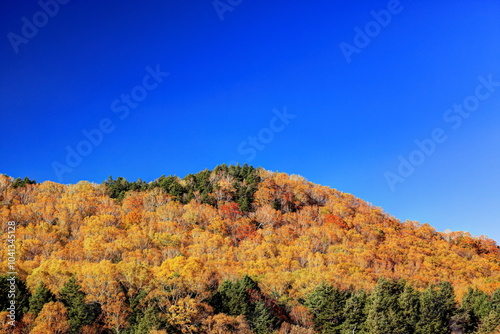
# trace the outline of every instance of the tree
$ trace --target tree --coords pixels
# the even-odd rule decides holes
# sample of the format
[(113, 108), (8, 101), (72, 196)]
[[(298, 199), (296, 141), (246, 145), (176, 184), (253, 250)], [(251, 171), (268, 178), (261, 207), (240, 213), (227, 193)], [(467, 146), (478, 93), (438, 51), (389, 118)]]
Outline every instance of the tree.
[(371, 297), (371, 300), (368, 306), (368, 315), (366, 323), (366, 327), (370, 330), (370, 333), (379, 334), (392, 333), (390, 334), (406, 333), (406, 323), (400, 303), (400, 297), (404, 288), (404, 283), (397, 281), (384, 279), (380, 279)]
[(221, 313), (214, 315), (210, 316), (203, 320), (202, 333), (211, 334), (252, 334), (252, 332), (243, 315), (241, 315), (236, 317), (227, 315), (223, 313)]
[(342, 323), (345, 321), (345, 317), (344, 310), (347, 300), (350, 296), (350, 292), (341, 290), (333, 286), (322, 283), (310, 294), (306, 298), (305, 304), (309, 309), (313, 315), (314, 319), (315, 328), (323, 333), (340, 333)]
[(404, 333), (415, 333), (417, 325), (419, 321), (420, 297), (420, 292), (411, 286), (409, 283), (405, 282), (404, 285), (404, 289), (399, 298), (399, 302), (403, 317), (404, 321)]
[(490, 310), (489, 314), (485, 316), (483, 314), (477, 333), (479, 334), (483, 334), (500, 333), (500, 289), (496, 289), (490, 297)]
[(65, 306), (67, 310), (68, 322), (71, 329), (71, 333), (78, 333), (81, 327), (88, 325), (92, 325), (96, 320), (101, 312), (100, 305), (96, 303), (90, 304), (85, 304), (85, 298), (86, 294), (81, 290), (81, 286), (77, 283), (75, 278), (71, 277), (64, 285), (59, 292), (59, 298)]
[(258, 301), (255, 306), (255, 307), (251, 316), (251, 324), (253, 331), (257, 334), (264, 334), (271, 333), (273, 329), (277, 327), (278, 322), (277, 320), (263, 301)]
[(7, 200), (8, 196), (8, 190), (12, 188), (12, 184), (13, 178), (8, 176), (4, 174), (0, 174), (0, 203), (4, 203), (5, 202), (6, 204), (10, 202), (10, 200)]
[(202, 322), (212, 311), (211, 307), (206, 304), (201, 303), (190, 297), (180, 298), (174, 305), (169, 307), (167, 317), (167, 323), (182, 334), (194, 333), (200, 330)]
[(116, 265), (107, 260), (104, 260), (98, 263), (84, 263), (78, 269), (78, 273), (77, 277), (82, 286), (82, 290), (87, 292), (86, 301), (92, 303), (97, 303), (101, 305), (103, 315), (106, 326), (118, 333), (129, 325), (127, 319), (130, 313), (129, 305), (126, 302), (126, 298), (123, 287), (117, 279), (117, 272)]
[(223, 282), (216, 293), (211, 299), (210, 303), (214, 308), (215, 312), (219, 313), (220, 312), (233, 316), (243, 315), (248, 318), (253, 311), (254, 305), (251, 304), (249, 292), (250, 289), (257, 290), (259, 289), (257, 283), (248, 276), (246, 274), (242, 279), (234, 282), (228, 281)]
[(495, 312), (491, 312), (487, 317), (483, 318), (480, 325), (478, 329), (475, 333), (480, 334), (500, 334), (500, 314), (499, 314)]
[(421, 294), (420, 303), (420, 320), (417, 326), (416, 334), (452, 333), (448, 326), (455, 311), (455, 297), (453, 288), (449, 282), (439, 282), (441, 283), (431, 285)]
[(145, 310), (138, 322), (136, 326), (135, 333), (150, 333), (151, 330), (156, 330), (167, 327), (166, 321), (160, 316), (161, 311), (155, 303), (150, 303)]
[[(49, 182), (12, 187), (13, 179), (0, 174), (0, 218), (11, 228), (15, 225), (16, 269), (33, 293), (31, 310), (38, 314), (45, 304), (55, 300), (38, 287), (41, 281), (55, 296), (74, 274), (73, 298), (62, 293), (61, 301), (66, 307), (71, 330), (89, 334), (119, 332), (128, 334), (155, 331), (179, 333), (186, 320), (185, 332), (194, 323), (194, 331), (230, 331), (237, 318), (260, 332), (271, 321), (281, 323), (280, 334), (319, 332), (350, 334), (373, 333), (426, 333), (452, 329), (458, 332), (492, 333), (498, 328), (500, 292), (489, 295), (500, 286), (500, 250), (493, 240), (461, 232), (439, 233), (429, 226), (410, 221), (402, 222), (360, 199), (328, 187), (313, 184), (298, 176), (269, 172), (249, 166), (220, 166), (181, 178), (174, 176), (162, 177), (148, 184), (140, 180), (133, 182), (120, 178), (98, 185), (87, 182), (65, 185)], [(418, 292), (435, 282), (436, 277), (447, 278), (464, 299), (459, 308), (446, 306), (447, 294), (438, 287), (424, 293)], [(18, 315), (25, 313), (16, 331), (29, 332), (34, 323), (34, 313), (27, 312), (29, 292), (17, 294)], [(188, 314), (210, 300), (217, 316), (205, 324)], [(415, 288), (401, 281), (389, 281), (376, 287), (380, 277), (409, 279)], [(323, 280), (335, 286), (334, 291), (314, 291)], [(2, 277), (0, 286), (5, 296), (8, 285)], [(167, 321), (170, 307), (176, 316)], [(7, 301), (0, 298), (0, 306), (5, 309)], [(476, 287), (465, 294), (468, 283)], [(0, 231), (3, 237), (14, 232)], [(259, 277), (259, 285), (250, 277)], [(364, 296), (363, 291), (374, 291)]]
[(66, 334), (70, 330), (70, 326), (67, 319), (67, 311), (64, 305), (60, 302), (50, 302), (45, 304), (35, 321), (34, 327), (30, 334), (44, 334), (48, 333), (57, 334)]
[(224, 313), (231, 316), (244, 316), (251, 325), (254, 332), (260, 334), (267, 333), (276, 328), (280, 322), (274, 313), (273, 308), (279, 309), (272, 301), (263, 295), (257, 283), (249, 276), (245, 275), (240, 280), (223, 282), (216, 293), (208, 300), (216, 313)]
[(366, 312), (366, 304), (368, 299), (368, 295), (365, 291), (362, 290), (358, 291), (352, 292), (351, 296), (347, 299), (343, 312), (345, 317), (345, 320), (342, 326), (342, 333), (345, 334), (359, 333), (363, 330), (367, 315)]
[(155, 187), (159, 187), (164, 190), (169, 194), (173, 196), (179, 201), (182, 201), (183, 197), (187, 190), (180, 183), (180, 179), (175, 176), (168, 176), (162, 175), (161, 177), (151, 183), (150, 186), (151, 188)]
[(458, 320), (462, 320), (463, 328), (464, 333), (472, 333), (476, 330), (480, 323), (482, 318), (486, 318), (489, 314), (492, 309), (490, 300), (487, 295), (483, 291), (469, 287), (467, 292), (462, 299), (462, 302), (460, 306), (457, 311), (457, 314), (454, 318), (455, 322), (461, 322)]
[(25, 179), (17, 178), (12, 182), (12, 187), (15, 188), (24, 187), (27, 185), (37, 184), (36, 180), (32, 180), (27, 177), (23, 178)]
[(40, 282), (37, 288), (34, 293), (29, 299), (29, 311), (37, 316), (41, 310), (46, 303), (55, 301), (55, 295), (47, 288), (43, 282)]
[(134, 182), (130, 182), (122, 177), (118, 177), (115, 181), (110, 175), (107, 180), (102, 183), (106, 187), (106, 191), (109, 196), (120, 201), (124, 198), (125, 194), (129, 191), (140, 191), (148, 189), (148, 184), (140, 179)]
[(259, 227), (262, 228), (267, 227), (274, 228), (275, 226), (279, 226), (282, 220), (282, 215), (280, 211), (274, 209), (269, 205), (263, 205), (256, 209), (255, 215), (254, 215)]

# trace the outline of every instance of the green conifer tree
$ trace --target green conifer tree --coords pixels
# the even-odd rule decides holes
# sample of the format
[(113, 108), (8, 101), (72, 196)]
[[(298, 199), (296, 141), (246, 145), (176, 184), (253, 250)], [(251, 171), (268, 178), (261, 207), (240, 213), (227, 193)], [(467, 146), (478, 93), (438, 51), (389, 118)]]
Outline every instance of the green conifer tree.
[(366, 305), (369, 295), (365, 291), (361, 290), (352, 293), (350, 297), (346, 301), (344, 312), (345, 320), (342, 326), (341, 334), (350, 334), (354, 333), (358, 334), (367, 333), (365, 330), (365, 323), (367, 316), (366, 309)]
[(32, 314), (38, 315), (41, 310), (46, 303), (50, 302), (55, 301), (55, 297), (53, 293), (47, 288), (43, 282), (40, 282), (36, 289), (34, 293), (29, 299), (29, 312), (34, 313)]
[(347, 299), (350, 297), (350, 292), (341, 290), (330, 285), (322, 283), (312, 293), (307, 296), (305, 304), (309, 309), (313, 315), (315, 328), (323, 333), (340, 333), (345, 319), (344, 314), (344, 310)]
[(252, 326), (253, 330), (256, 334), (265, 334), (270, 333), (276, 328), (277, 324), (277, 320), (274, 316), (262, 301), (256, 303), (250, 322)]
[(368, 306), (368, 314), (366, 323), (366, 327), (369, 331), (369, 333), (378, 334), (384, 334), (389, 333), (394, 334), (405, 333), (407, 324), (400, 303), (400, 297), (404, 289), (404, 283), (402, 282), (380, 279), (371, 297), (371, 301)]
[(455, 296), (453, 288), (449, 282), (443, 282), (431, 285), (421, 294), (420, 305), (420, 320), (417, 326), (416, 334), (432, 334), (439, 333), (446, 334), (451, 333), (450, 324), (456, 308)]
[(86, 304), (84, 300), (85, 298), (85, 293), (81, 289), (80, 285), (76, 281), (74, 277), (71, 277), (64, 285), (59, 293), (61, 302), (65, 305), (68, 311), (68, 320), (71, 329), (71, 333), (77, 333), (83, 325), (91, 325), (96, 319), (101, 312), (100, 305), (96, 304)]
[(420, 297), (419, 291), (414, 288), (409, 284), (405, 282), (404, 289), (399, 298), (400, 310), (401, 308), (404, 324), (404, 333), (415, 333), (417, 325), (419, 321)]
[(149, 333), (152, 329), (158, 330), (163, 329), (166, 325), (165, 321), (160, 316), (161, 311), (156, 305), (152, 304), (145, 309), (143, 316), (139, 320), (135, 328), (135, 334)]
[(500, 289), (497, 289), (490, 297), (490, 311), (488, 315), (482, 317), (480, 323), (479, 327), (476, 334), (488, 334), (493, 333), (495, 330), (500, 331)]

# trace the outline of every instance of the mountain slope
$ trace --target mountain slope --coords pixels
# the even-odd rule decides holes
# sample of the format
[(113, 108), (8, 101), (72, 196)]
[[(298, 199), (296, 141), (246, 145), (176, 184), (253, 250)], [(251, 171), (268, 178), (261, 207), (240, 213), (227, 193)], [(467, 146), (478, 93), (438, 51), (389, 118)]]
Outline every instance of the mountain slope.
[[(267, 171), (247, 166), (223, 166), (181, 178), (175, 176), (163, 177), (148, 183), (141, 181), (129, 182), (122, 178), (110, 179), (99, 185), (82, 181), (73, 185), (63, 185), (51, 182), (36, 184), (17, 182), (6, 176), (0, 176), (0, 216), (3, 222), (16, 222), (16, 270), (33, 294), (41, 281), (54, 295), (59, 296), (61, 287), (73, 276), (87, 296), (87, 301), (100, 304), (105, 317), (102, 328), (127, 328), (137, 320), (131, 319), (139, 302), (146, 307), (151, 300), (162, 301), (161, 311), (168, 313), (173, 304), (185, 309), (190, 305), (177, 305), (188, 296), (199, 302), (211, 297), (224, 281), (233, 281), (247, 275), (258, 281), (259, 290), (252, 295), (262, 311), (272, 309), (273, 301), (295, 307), (323, 283), (337, 288), (372, 291), (380, 278), (403, 280), (420, 291), (442, 281), (450, 282), (460, 300), (471, 286), (490, 295), (500, 287), (500, 251), (495, 242), (485, 237), (473, 237), (464, 232), (438, 233), (429, 225), (410, 221), (402, 222), (362, 200), (331, 188), (314, 184), (299, 176)], [(2, 265), (7, 266), (7, 258), (2, 255)], [(288, 316), (283, 315), (281, 321), (287, 322)], [(208, 311), (196, 308), (200, 314)], [(267, 320), (265, 312), (259, 316)]]

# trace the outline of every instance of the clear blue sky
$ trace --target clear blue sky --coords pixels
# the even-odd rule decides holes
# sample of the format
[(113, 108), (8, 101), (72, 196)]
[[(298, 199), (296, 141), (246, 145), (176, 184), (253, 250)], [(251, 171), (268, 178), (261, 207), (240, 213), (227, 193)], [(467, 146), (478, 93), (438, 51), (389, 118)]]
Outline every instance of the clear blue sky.
[[(5, 1), (1, 10), (0, 172), (13, 176), (72, 183), (82, 180), (101, 182), (110, 175), (150, 181), (164, 174), (184, 175), (233, 161), (304, 176), (309, 180), (348, 192), (381, 207), (398, 218), (430, 223), (438, 229), (464, 230), (500, 239), (500, 85), (500, 2), (496, 1), (332, 1), (219, 1), (217, 10), (211, 0), (125, 1), (73, 1), (48, 8), (53, 17), (48, 16), (36, 1)], [(406, 170), (390, 188), (386, 174), (397, 175), (401, 156), (420, 164), (410, 173)], [(442, 132), (430, 155), (419, 155), (415, 141), (431, 138), (434, 130)], [(473, 111), (464, 117), (449, 108), (465, 101)], [(108, 133), (96, 134), (90, 147), (83, 132), (101, 127)], [(68, 148), (90, 153), (67, 162)], [(284, 121), (275, 117), (285, 109), (290, 116)], [(486, 88), (477, 77), (492, 81)], [(132, 93), (138, 100), (122, 100)], [(155, 79), (148, 72), (162, 72)], [(378, 24), (372, 12), (379, 13)]]

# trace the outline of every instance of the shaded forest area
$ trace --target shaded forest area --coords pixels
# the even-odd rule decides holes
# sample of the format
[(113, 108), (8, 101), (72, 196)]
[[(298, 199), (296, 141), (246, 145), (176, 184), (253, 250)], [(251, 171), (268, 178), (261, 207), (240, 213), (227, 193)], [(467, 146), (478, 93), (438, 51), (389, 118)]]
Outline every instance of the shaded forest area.
[[(7, 322), (7, 276), (1, 276), (1, 325), (4, 332), (29, 333), (300, 333), (500, 333), (500, 251), (495, 242), (485, 237), (474, 237), (465, 232), (440, 233), (428, 225), (410, 221), (401, 222), (380, 209), (349, 194), (311, 183), (299, 176), (240, 166), (221, 166), (184, 177), (163, 176), (151, 182), (109, 178), (101, 184), (85, 182), (69, 185), (0, 176), (0, 216), (3, 222), (16, 222), (17, 317), (17, 326), (13, 329)], [(7, 268), (7, 258), (2, 254), (2, 267)]]

